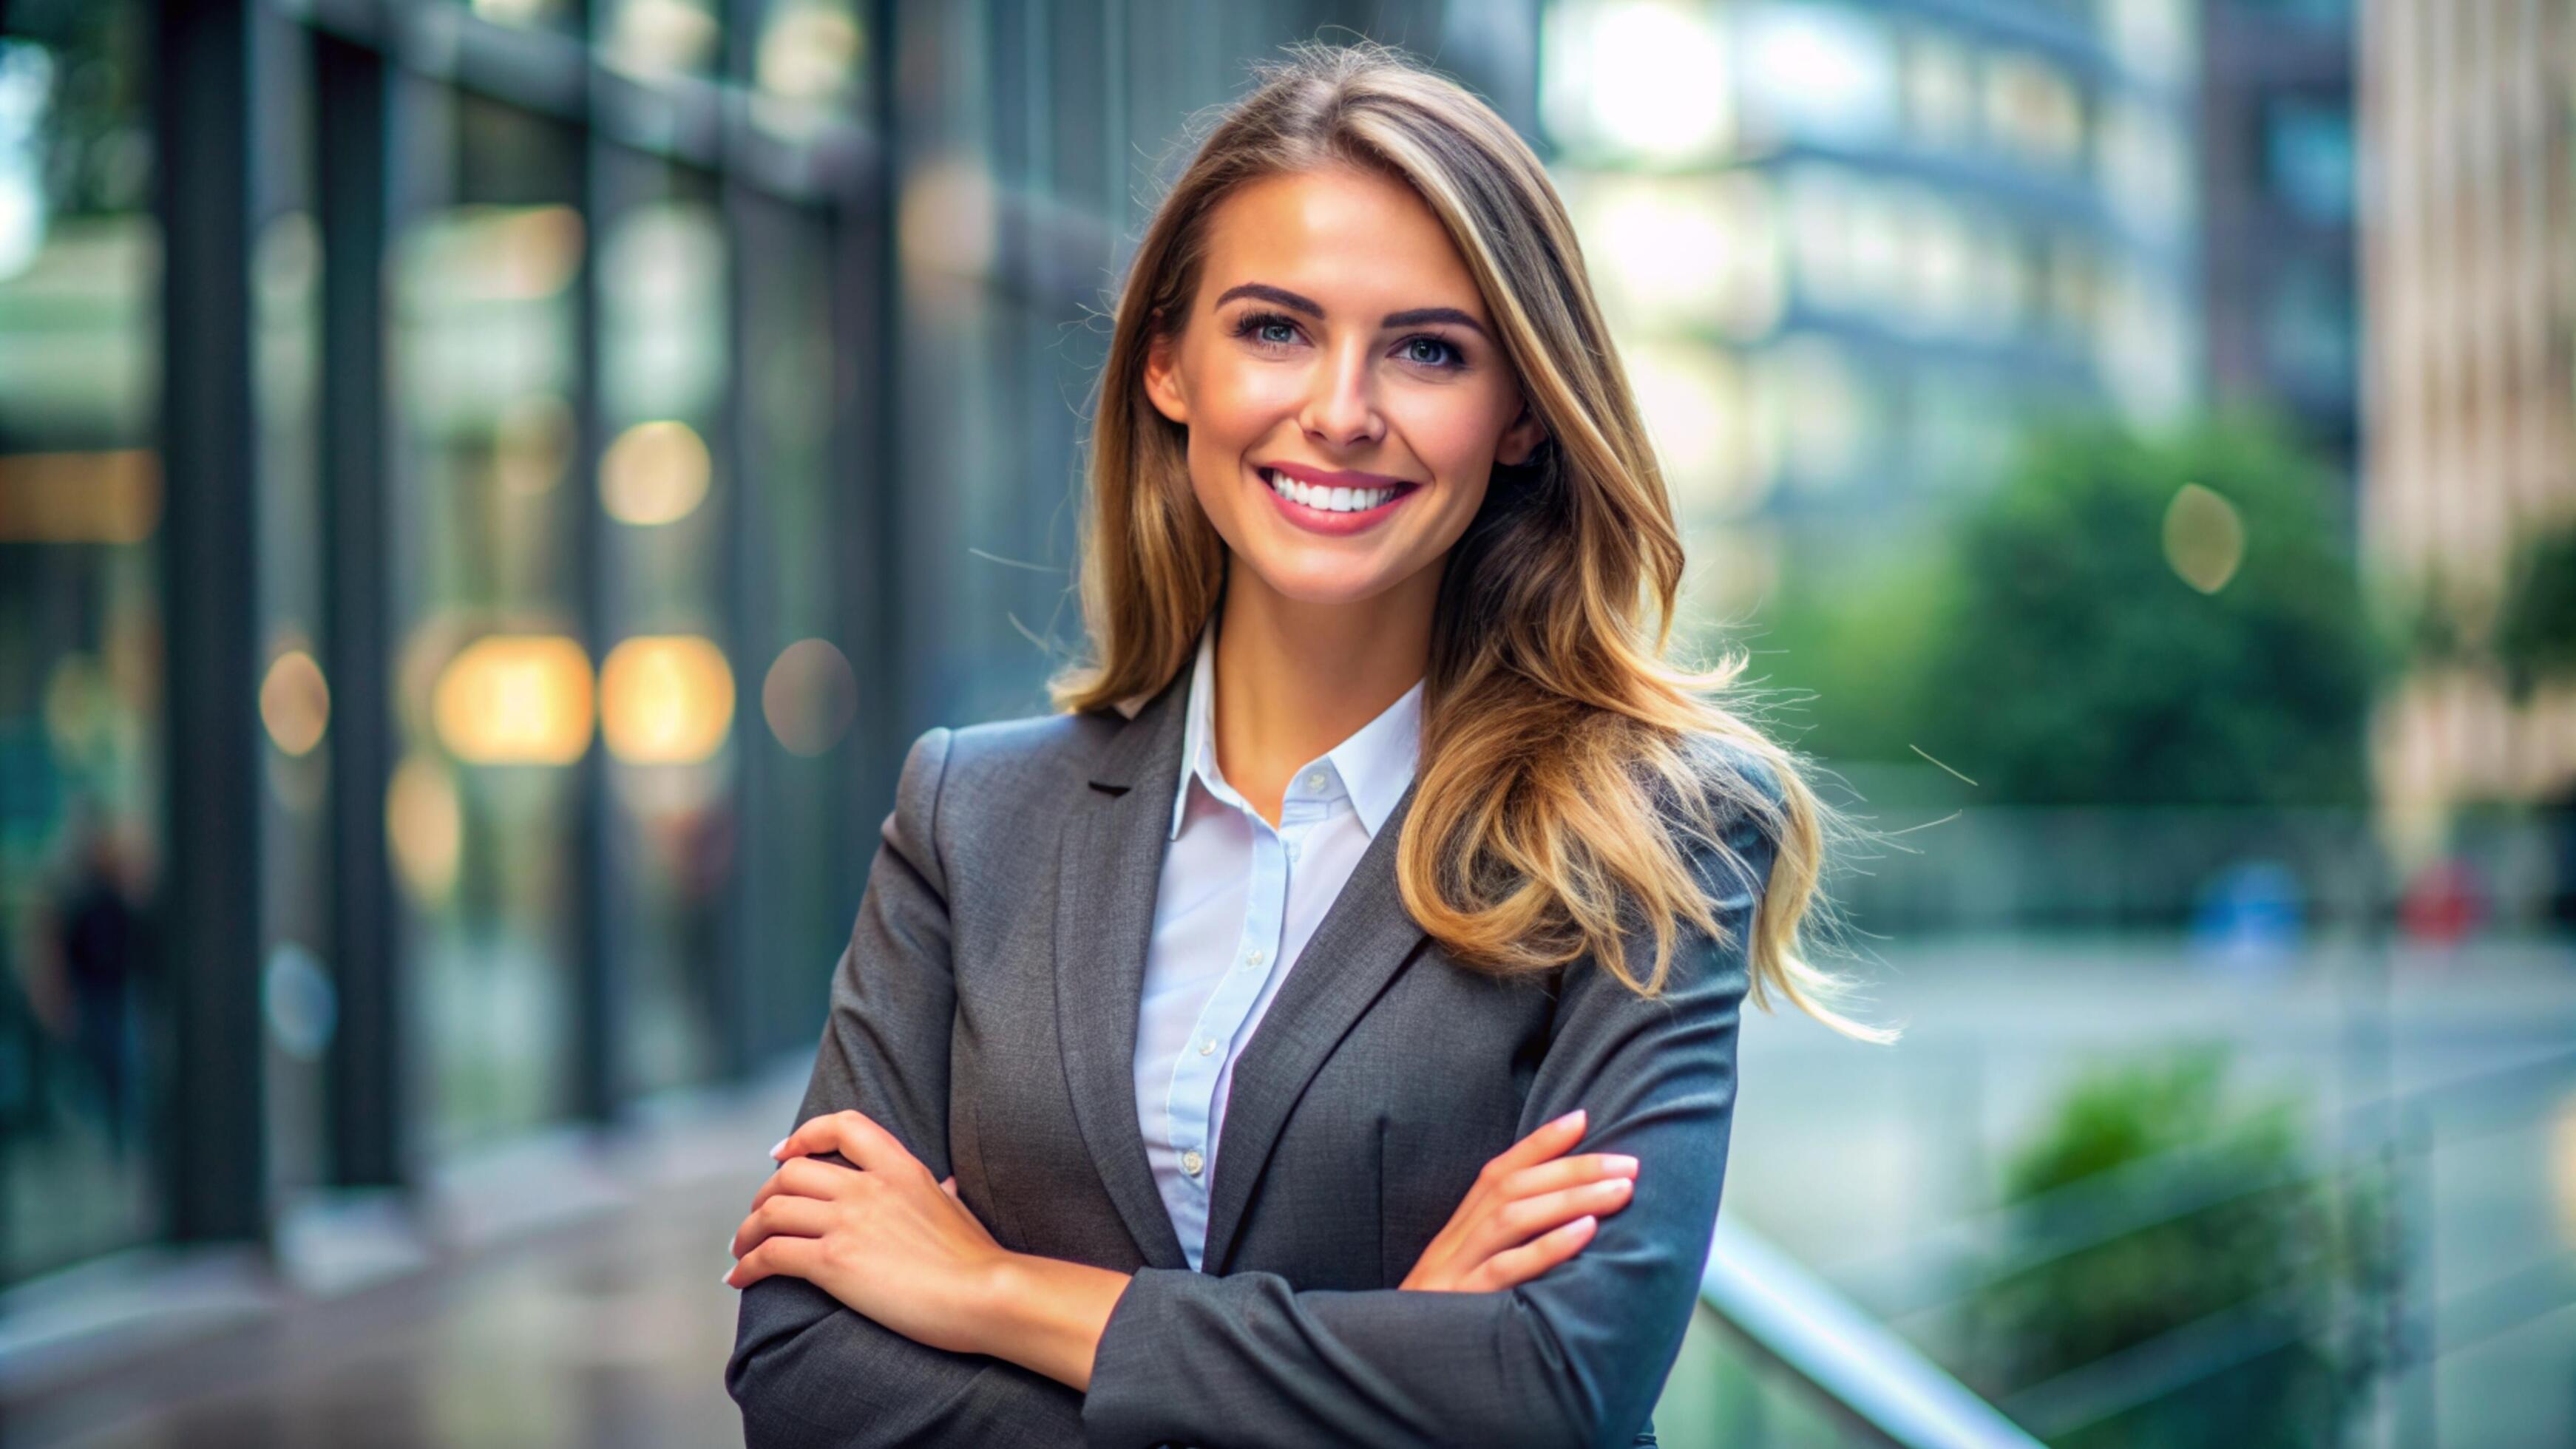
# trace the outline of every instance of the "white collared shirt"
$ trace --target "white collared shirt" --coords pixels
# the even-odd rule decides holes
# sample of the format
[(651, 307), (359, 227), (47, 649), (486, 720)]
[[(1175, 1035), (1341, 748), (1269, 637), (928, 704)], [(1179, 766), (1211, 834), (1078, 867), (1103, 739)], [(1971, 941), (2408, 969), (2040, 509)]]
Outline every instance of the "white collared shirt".
[(1213, 733), (1215, 626), (1203, 627), (1189, 690), (1182, 768), (1159, 884), (1144, 981), (1134, 1069), (1140, 1127), (1158, 1188), (1193, 1270), (1201, 1267), (1219, 1138), (1234, 1066), (1293, 964), (1415, 773), (1424, 685), (1421, 681), (1342, 743), (1298, 770), (1290, 779), (1275, 830), (1224, 780), (1216, 758)]

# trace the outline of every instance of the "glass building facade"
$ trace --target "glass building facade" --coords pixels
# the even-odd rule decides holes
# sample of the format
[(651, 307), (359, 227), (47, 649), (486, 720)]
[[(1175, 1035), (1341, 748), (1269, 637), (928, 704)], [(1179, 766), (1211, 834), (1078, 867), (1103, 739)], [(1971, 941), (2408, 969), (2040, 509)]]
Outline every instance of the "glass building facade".
[(1779, 578), (1784, 554), (1805, 554), (1827, 571), (1910, 536), (1997, 476), (2021, 427), (2049, 413), (2108, 407), (2140, 422), (2168, 417), (2196, 400), (2200, 353), (2192, 144), (2196, 6), (2185, 0), (2030, 0), (2014, 4), (1740, 0), (1676, 7), (1637, 0), (1559, 0), (1546, 8), (1540, 103), (1558, 180), (1605, 277), (1603, 293), (1704, 569), (1698, 595), (1710, 617), (1743, 617)]
[(8, 7), (0, 41), (0, 1134), (0, 1284), (138, 1244), (264, 1240), (303, 1205), (351, 1193), (414, 1193), (478, 1154), (566, 1125), (613, 1126), (660, 1094), (724, 1083), (811, 1047), (905, 741), (927, 725), (1043, 710), (1043, 679), (1080, 632), (1066, 588), (1078, 439), (1104, 329), (1066, 322), (1100, 313), (1181, 118), (1240, 89), (1246, 59), (1336, 26), (1436, 46), (1438, 5), (916, 4), (860, 0), (37, 0)]

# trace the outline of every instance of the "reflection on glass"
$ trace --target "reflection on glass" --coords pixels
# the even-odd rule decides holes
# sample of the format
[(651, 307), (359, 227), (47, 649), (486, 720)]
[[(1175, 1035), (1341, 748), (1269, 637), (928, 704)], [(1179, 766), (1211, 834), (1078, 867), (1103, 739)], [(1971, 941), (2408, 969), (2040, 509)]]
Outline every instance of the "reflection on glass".
[(611, 518), (639, 526), (669, 523), (689, 515), (707, 495), (713, 464), (703, 439), (684, 421), (661, 419), (637, 424), (623, 431), (607, 449), (600, 468), (601, 502)]
[(601, 734), (611, 757), (610, 909), (616, 921), (614, 961), (623, 1008), (617, 1089), (631, 1094), (706, 1080), (716, 1073), (725, 1010), (723, 909), (738, 822), (733, 792), (735, 670), (716, 643), (728, 616), (728, 528), (737, 505), (727, 473), (726, 379), (731, 363), (727, 236), (712, 177), (633, 153), (609, 150), (598, 159), (608, 208), (601, 223), (600, 406), (607, 437), (596, 480), (599, 505), (616, 522), (604, 549), (607, 654), (600, 667)]
[(827, 118), (850, 111), (855, 102), (864, 54), (865, 34), (850, 0), (770, 0), (762, 19), (752, 62), (755, 115), (774, 129), (791, 132), (811, 129)]
[(258, 696), (263, 725), (276, 748), (292, 756), (306, 756), (321, 743), (329, 718), (329, 692), (322, 670), (309, 651), (297, 647), (278, 654), (266, 672)]
[(642, 78), (701, 73), (711, 68), (720, 54), (722, 34), (718, 0), (599, 0), (597, 6), (600, 45), (609, 64)]
[(592, 683), (588, 659), (579, 642), (566, 637), (487, 635), (460, 651), (441, 672), (432, 701), (439, 739), (457, 760), (480, 764), (572, 764), (588, 749), (593, 721)]
[(773, 734), (782, 746), (795, 755), (810, 757), (823, 754), (841, 739), (855, 718), (857, 702), (856, 680), (846, 657), (827, 640), (808, 638), (787, 646), (771, 665), (763, 685), (763, 714)]
[(479, 17), (500, 24), (535, 27), (560, 27), (568, 23), (573, 7), (573, 0), (461, 0)]
[(162, 617), (155, 546), (162, 516), (156, 409), (160, 233), (150, 211), (147, 12), (129, 0), (78, 7), (11, 7), (0, 40), (0, 1228), (0, 1285), (159, 1233), (147, 1066), (157, 953), (153, 928), (161, 811)]
[(614, 757), (633, 764), (695, 764), (705, 762), (723, 745), (730, 730), (734, 701), (733, 677), (721, 650), (708, 640), (690, 636), (629, 637), (611, 652), (600, 671), (601, 732)]
[(1583, 0), (1547, 8), (1541, 79), (1541, 104), (1549, 132), (1561, 141), (1611, 154), (1667, 164), (1714, 159), (1732, 139), (1734, 117), (1725, 44), (1713, 17), (1694, 9), (1639, 0)]
[(848, 789), (860, 697), (841, 598), (867, 586), (850, 566), (836, 500), (831, 425), (842, 381), (829, 302), (834, 293), (831, 233), (821, 217), (775, 201), (753, 200), (738, 211), (743, 251), (745, 435), (742, 441), (746, 580), (741, 599), (744, 678), (762, 666), (761, 710), (769, 731), (741, 727), (748, 820), (742, 843), (747, 928), (737, 969), (748, 975), (755, 1015), (745, 1034), (764, 1051), (811, 1040), (815, 1011), (828, 999), (828, 973), (851, 926), (864, 865)]
[(399, 766), (386, 798), (387, 843), (411, 911), (406, 922), (433, 1151), (441, 1154), (560, 1117), (566, 1109), (578, 801), (577, 762), (591, 744), (594, 680), (580, 637), (576, 543), (588, 490), (561, 486), (574, 454), (568, 400), (577, 394), (579, 278), (585, 239), (578, 137), (554, 123), (485, 99), (418, 83), (405, 90), (403, 120), (443, 150), (444, 186), (399, 218), (392, 243), (396, 472), (391, 486)]

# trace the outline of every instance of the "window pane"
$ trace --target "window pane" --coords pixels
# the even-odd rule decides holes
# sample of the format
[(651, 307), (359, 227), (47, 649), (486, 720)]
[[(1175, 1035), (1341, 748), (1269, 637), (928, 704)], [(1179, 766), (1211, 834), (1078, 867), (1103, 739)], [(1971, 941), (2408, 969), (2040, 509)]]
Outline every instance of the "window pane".
[(146, 8), (130, 0), (81, 6), (14, 7), (0, 36), (0, 1283), (159, 1234), (152, 1119), (143, 1091), (155, 955), (151, 927), (161, 818), (162, 620), (158, 555), (161, 491), (157, 438), (161, 234), (151, 211)]
[(401, 120), (411, 139), (418, 202), (397, 224), (392, 254), (395, 478), (391, 480), (398, 758), (385, 816), (398, 881), (412, 906), (406, 935), (433, 1108), (428, 1138), (441, 1151), (560, 1116), (566, 1104), (580, 761), (593, 738), (594, 682), (580, 627), (575, 550), (587, 492), (573, 475), (583, 229), (578, 139), (555, 124), (493, 102), (417, 81), (405, 83)]

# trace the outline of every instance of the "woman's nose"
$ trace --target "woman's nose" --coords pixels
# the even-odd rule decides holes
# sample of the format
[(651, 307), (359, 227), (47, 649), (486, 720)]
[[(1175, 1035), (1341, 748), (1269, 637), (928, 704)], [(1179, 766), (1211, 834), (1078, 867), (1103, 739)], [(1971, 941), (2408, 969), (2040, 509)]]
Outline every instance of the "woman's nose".
[(1311, 433), (1338, 443), (1372, 441), (1383, 427), (1375, 402), (1368, 355), (1355, 347), (1329, 357), (1325, 364), (1316, 369), (1301, 424)]

